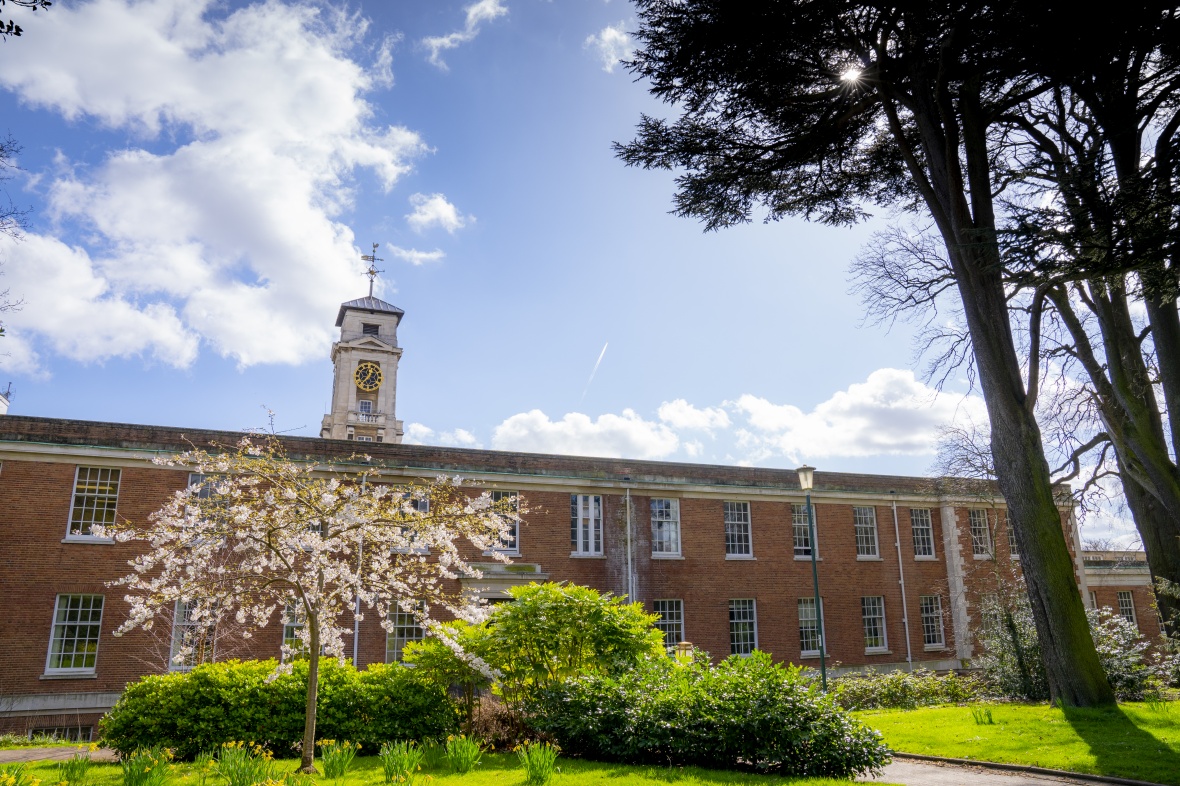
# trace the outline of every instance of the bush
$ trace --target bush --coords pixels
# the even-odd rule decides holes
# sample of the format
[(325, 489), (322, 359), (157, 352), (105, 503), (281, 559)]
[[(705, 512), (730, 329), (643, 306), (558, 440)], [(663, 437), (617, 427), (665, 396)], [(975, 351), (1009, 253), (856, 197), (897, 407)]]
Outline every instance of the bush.
[[(982, 652), (975, 662), (980, 667), (989, 691), (1002, 697), (1037, 701), (1049, 698), (1048, 686), (1041, 658), (1041, 651), (1027, 596), (1022, 591), (1006, 606), (993, 601), (983, 609), (985, 622), (979, 636)], [(1121, 701), (1137, 701), (1157, 694), (1167, 683), (1176, 666), (1175, 657), (1152, 651), (1152, 647), (1135, 626), (1108, 608), (1087, 609), (1090, 630), (1100, 661), (1117, 699)]]
[(565, 753), (601, 760), (637, 764), (688, 765), (733, 769), (744, 767), (787, 775), (847, 777), (878, 770), (889, 761), (889, 753), (879, 733), (865, 727), (834, 704), (798, 667), (775, 665), (767, 654), (757, 652), (746, 658), (732, 657), (714, 667), (703, 654), (686, 663), (663, 657), (652, 658), (631, 671), (616, 675), (597, 673), (577, 676), (534, 693), (527, 706), (533, 728), (556, 739)]
[(982, 696), (982, 685), (977, 678), (950, 673), (941, 677), (931, 671), (919, 668), (912, 672), (895, 671), (887, 672), (868, 671), (846, 675), (833, 681), (831, 691), (837, 704), (847, 710), (879, 709), (884, 708), (911, 709), (923, 706), (974, 701)]
[[(307, 662), (294, 663), (291, 673), (275, 675), (275, 660), (218, 663), (199, 666), (190, 672), (149, 676), (129, 685), (99, 727), (103, 743), (122, 753), (159, 744), (171, 748), (179, 758), (188, 759), (202, 751), (215, 750), (227, 742), (242, 741), (259, 744), (279, 754), (293, 752), (303, 735), (307, 671)], [(362, 672), (327, 658), (321, 659), (317, 728), (318, 737), (353, 740), (375, 753), (383, 741), (447, 736), (457, 728), (459, 714), (444, 691), (403, 666), (377, 664)]]

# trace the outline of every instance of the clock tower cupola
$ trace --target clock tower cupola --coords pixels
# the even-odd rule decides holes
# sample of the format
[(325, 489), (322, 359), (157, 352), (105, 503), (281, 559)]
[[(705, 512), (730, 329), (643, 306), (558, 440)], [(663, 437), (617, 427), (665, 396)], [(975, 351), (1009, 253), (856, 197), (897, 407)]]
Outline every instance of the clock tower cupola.
[(332, 346), (331, 356), (334, 366), (334, 377), (331, 410), (323, 419), (321, 433), (322, 438), (401, 443), (403, 435), (403, 423), (395, 418), (397, 367), (402, 351), (397, 342), (397, 328), (404, 314), (400, 308), (373, 296), (373, 282), (379, 271), (375, 268), (377, 244), (372, 253), (361, 258), (369, 262), (369, 296), (342, 303), (336, 321), (341, 336)]

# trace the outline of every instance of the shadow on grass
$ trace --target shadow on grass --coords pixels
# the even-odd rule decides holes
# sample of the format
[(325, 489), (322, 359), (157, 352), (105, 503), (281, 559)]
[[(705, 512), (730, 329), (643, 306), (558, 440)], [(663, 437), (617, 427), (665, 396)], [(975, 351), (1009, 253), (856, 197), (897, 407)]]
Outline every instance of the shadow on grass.
[(1140, 727), (1118, 706), (1106, 708), (1063, 708), (1065, 719), (1082, 740), (1088, 745), (1100, 774), (1133, 778), (1156, 783), (1180, 786), (1180, 754), (1165, 741), (1158, 738), (1146, 729)]

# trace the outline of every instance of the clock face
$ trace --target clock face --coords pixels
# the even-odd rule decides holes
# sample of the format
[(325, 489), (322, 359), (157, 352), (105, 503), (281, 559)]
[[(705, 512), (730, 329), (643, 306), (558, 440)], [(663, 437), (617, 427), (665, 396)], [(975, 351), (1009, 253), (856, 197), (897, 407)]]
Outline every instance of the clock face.
[(371, 392), (376, 390), (380, 387), (382, 380), (382, 373), (379, 366), (375, 363), (369, 362), (363, 362), (357, 367), (354, 377), (357, 387), (364, 391)]

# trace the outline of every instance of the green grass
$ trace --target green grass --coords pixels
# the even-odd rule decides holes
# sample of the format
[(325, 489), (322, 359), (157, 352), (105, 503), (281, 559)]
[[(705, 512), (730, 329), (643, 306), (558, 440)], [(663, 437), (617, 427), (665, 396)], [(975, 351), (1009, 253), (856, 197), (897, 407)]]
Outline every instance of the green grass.
[[(693, 768), (669, 768), (617, 765), (559, 758), (557, 764), (561, 771), (551, 782), (552, 786), (594, 786), (609, 784), (613, 786), (641, 786), (645, 784), (678, 784), (682, 786), (711, 786), (715, 784), (728, 784), (790, 786), (797, 784), (809, 786), (848, 786), (848, 781), (826, 779), (786, 778)], [(422, 771), (434, 777), (429, 786), (524, 786), (525, 776), (515, 754), (484, 754), (480, 765), (466, 775), (451, 774), (446, 768)], [(345, 781), (346, 786), (385, 786), (378, 757), (357, 758)], [(114, 764), (96, 764), (91, 767), (87, 786), (122, 786), (121, 768)], [(56, 763), (42, 762), (30, 765), (30, 773), (43, 780), (43, 786), (57, 783)], [(196, 781), (185, 764), (175, 764), (169, 786), (196, 786)], [(297, 760), (283, 760), (277, 769), (284, 774), (297, 768)], [(211, 775), (207, 786), (222, 786), (223, 780)], [(326, 786), (334, 782), (321, 777), (319, 781)]]
[[(933, 707), (907, 711), (878, 710), (853, 713), (862, 721), (883, 733), (887, 745), (899, 752), (1037, 766), (1084, 773), (1114, 776), (1180, 786), (1180, 701), (1154, 707), (1135, 702), (1108, 709), (1059, 709), (1043, 705), (1004, 704)], [(988, 708), (995, 723), (977, 724), (971, 709)]]

